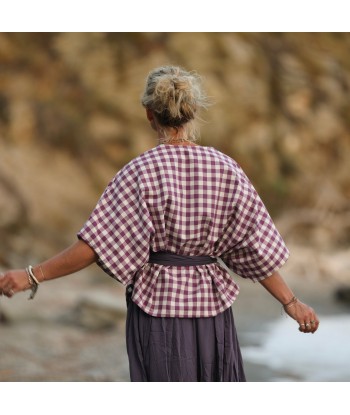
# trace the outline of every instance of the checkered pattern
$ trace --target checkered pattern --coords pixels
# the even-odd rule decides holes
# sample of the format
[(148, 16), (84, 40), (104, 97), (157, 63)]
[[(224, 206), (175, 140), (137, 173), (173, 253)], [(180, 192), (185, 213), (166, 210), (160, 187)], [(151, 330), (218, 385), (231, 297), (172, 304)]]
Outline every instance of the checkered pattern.
[(220, 258), (229, 268), (242, 277), (258, 281), (264, 279), (282, 266), (288, 258), (289, 253), (263, 203), (247, 177), (235, 161), (212, 147), (160, 145), (136, 158), (126, 165), (109, 184), (78, 236), (92, 247), (98, 256), (98, 264), (105, 272), (125, 285), (134, 283), (133, 301), (148, 314), (161, 317), (205, 317), (214, 316), (231, 306), (238, 294), (239, 289), (226, 268), (218, 263), (196, 266), (167, 266), (148, 263), (149, 251), (167, 251), (182, 255), (207, 255)]

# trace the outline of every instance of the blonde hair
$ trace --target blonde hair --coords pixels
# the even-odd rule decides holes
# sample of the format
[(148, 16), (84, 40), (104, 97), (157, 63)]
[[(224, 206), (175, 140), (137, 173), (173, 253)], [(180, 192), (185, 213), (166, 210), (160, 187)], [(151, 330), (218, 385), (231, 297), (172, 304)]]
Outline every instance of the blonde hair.
[(174, 128), (178, 131), (183, 128), (183, 135), (187, 141), (195, 141), (198, 137), (198, 131), (195, 123), (198, 119), (200, 109), (208, 107), (209, 101), (202, 88), (200, 76), (193, 72), (189, 72), (177, 66), (164, 66), (152, 70), (147, 77), (145, 90), (141, 100), (143, 106), (152, 111), (162, 130), (165, 140), (167, 140), (167, 129)]

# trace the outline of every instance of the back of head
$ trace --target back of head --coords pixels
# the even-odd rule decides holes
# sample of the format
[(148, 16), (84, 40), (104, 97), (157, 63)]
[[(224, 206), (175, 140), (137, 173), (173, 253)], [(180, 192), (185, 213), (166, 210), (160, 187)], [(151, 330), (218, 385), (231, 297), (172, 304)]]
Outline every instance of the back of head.
[(165, 66), (154, 69), (148, 76), (144, 93), (142, 99), (142, 105), (152, 111), (158, 122), (163, 128), (179, 128), (196, 119), (201, 108), (207, 107), (207, 98), (202, 90), (200, 77), (196, 73), (187, 71), (177, 66)]

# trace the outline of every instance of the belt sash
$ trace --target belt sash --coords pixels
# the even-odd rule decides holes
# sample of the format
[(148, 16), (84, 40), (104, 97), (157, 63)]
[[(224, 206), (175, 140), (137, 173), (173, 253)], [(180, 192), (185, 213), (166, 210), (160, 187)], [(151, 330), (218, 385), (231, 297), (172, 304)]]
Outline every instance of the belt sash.
[(218, 262), (217, 261), (217, 258), (208, 256), (189, 256), (179, 255), (169, 252), (165, 251), (161, 251), (155, 252), (152, 251), (151, 250), (148, 263), (156, 264), (172, 266), (191, 266), (204, 265)]

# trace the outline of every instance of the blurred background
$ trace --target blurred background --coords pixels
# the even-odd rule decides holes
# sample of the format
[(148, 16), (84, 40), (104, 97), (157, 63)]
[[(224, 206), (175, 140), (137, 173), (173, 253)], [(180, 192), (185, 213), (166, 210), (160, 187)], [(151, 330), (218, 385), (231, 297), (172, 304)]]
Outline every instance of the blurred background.
[[(281, 313), (279, 305), (258, 286), (236, 277), (242, 292), (234, 306), (249, 381), (333, 381), (350, 380), (349, 353), (350, 327), (348, 318), (350, 298), (350, 33), (26, 33), (0, 33), (0, 270), (23, 267), (47, 258), (71, 244), (109, 181), (124, 164), (156, 144), (140, 101), (148, 72), (157, 66), (174, 64), (199, 73), (214, 104), (202, 117), (200, 144), (216, 147), (239, 162), (263, 199), (291, 251), (291, 258), (282, 273), (301, 299), (308, 301), (324, 319), (324, 329), (310, 338), (299, 333)], [(124, 303), (122, 287), (93, 266), (75, 276), (43, 285), (33, 303), (26, 300), (27, 294), (19, 294), (12, 301), (0, 298), (0, 381), (43, 380), (129, 381), (124, 339)], [(296, 354), (304, 356), (311, 366), (306, 372), (304, 362), (290, 358)], [(290, 340), (286, 333), (298, 336)]]

